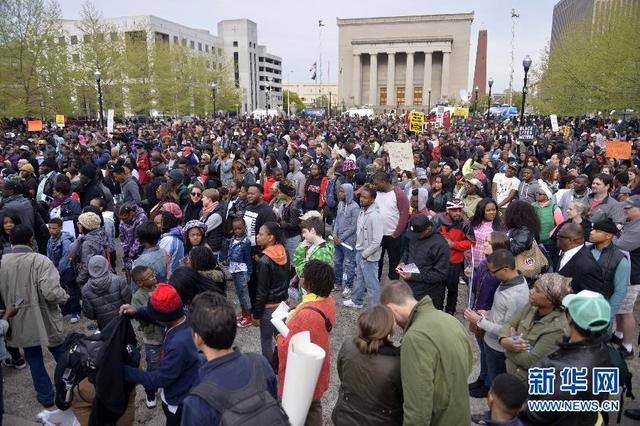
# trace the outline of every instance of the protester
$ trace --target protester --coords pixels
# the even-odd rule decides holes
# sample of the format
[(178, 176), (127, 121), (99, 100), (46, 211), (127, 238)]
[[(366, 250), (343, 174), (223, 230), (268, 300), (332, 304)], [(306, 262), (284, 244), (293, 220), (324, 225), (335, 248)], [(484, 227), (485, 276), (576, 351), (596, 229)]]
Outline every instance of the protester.
[(360, 211), (358, 204), (353, 200), (353, 185), (346, 183), (341, 185), (338, 194), (340, 201), (338, 205), (337, 213), (332, 228), (332, 234), (335, 247), (334, 262), (336, 291), (342, 291), (344, 297), (348, 297), (352, 291), (355, 272), (355, 257), (356, 253), (355, 248), (357, 236), (357, 222)]
[(161, 237), (161, 230), (152, 221), (148, 220), (140, 224), (136, 229), (136, 238), (142, 247), (142, 251), (133, 264), (132, 269), (138, 266), (146, 266), (152, 269), (155, 275), (157, 282), (165, 282), (169, 279), (171, 274), (170, 261), (170, 256), (166, 251), (157, 245)]
[(47, 257), (52, 261), (60, 276), (60, 284), (70, 297), (67, 302), (62, 308), (62, 315), (70, 314), (70, 323), (78, 322), (81, 311), (81, 307), (80, 303), (81, 295), (80, 289), (76, 281), (76, 271), (70, 261), (70, 253), (72, 245), (74, 241), (74, 236), (63, 230), (63, 221), (57, 217), (49, 221), (48, 226), (50, 237), (47, 246)]
[[(169, 262), (171, 275), (180, 265), (180, 261), (184, 256), (184, 245), (180, 223), (181, 216), (176, 215), (175, 211), (160, 210), (158, 217), (161, 217), (161, 227), (162, 235), (158, 245), (162, 249), (168, 254), (170, 258)], [(168, 203), (172, 205), (178, 207), (173, 203)]]
[(244, 221), (240, 218), (234, 218), (232, 228), (234, 233), (234, 237), (231, 241), (228, 251), (228, 257), (229, 263), (228, 270), (231, 273), (239, 303), (241, 307), (241, 315), (238, 319), (237, 326), (240, 328), (246, 328), (252, 324), (252, 318), (251, 311), (252, 307), (248, 289), (248, 281), (252, 273), (253, 265), (251, 257), (251, 244), (246, 235), (246, 227)]
[(70, 252), (70, 258), (74, 260), (78, 272), (76, 280), (79, 286), (83, 286), (89, 279), (88, 263), (91, 258), (96, 255), (107, 255), (108, 249), (108, 242), (103, 228), (101, 225), (101, 218), (96, 213), (88, 212), (80, 215), (78, 221), (78, 228), (80, 236), (75, 241)]
[[(513, 375), (507, 373), (503, 373), (495, 377), (487, 397), (487, 401), (489, 410), (480, 418), (486, 426), (521, 426), (522, 424), (518, 417), (518, 413), (523, 410), (528, 396), (525, 384)], [(471, 419), (475, 421), (474, 416)]]
[(203, 207), (201, 213), (200, 221), (206, 224), (205, 235), (205, 241), (214, 253), (217, 258), (222, 246), (224, 223), (223, 223), (225, 206), (220, 200), (220, 195), (218, 190), (214, 189), (206, 189), (203, 193)]
[(194, 247), (204, 246), (208, 246), (205, 239), (205, 235), (207, 228), (207, 224), (197, 220), (193, 220), (186, 223), (182, 229), (184, 244), (184, 252), (185, 256), (182, 261), (188, 260), (189, 254)]
[(137, 228), (148, 219), (144, 211), (140, 206), (132, 204), (123, 204), (119, 207), (118, 216), (120, 220), (119, 230), (120, 237), (120, 241), (123, 251), (123, 262), (128, 269), (131, 269), (132, 262), (134, 262), (142, 252), (143, 248), (137, 236)]

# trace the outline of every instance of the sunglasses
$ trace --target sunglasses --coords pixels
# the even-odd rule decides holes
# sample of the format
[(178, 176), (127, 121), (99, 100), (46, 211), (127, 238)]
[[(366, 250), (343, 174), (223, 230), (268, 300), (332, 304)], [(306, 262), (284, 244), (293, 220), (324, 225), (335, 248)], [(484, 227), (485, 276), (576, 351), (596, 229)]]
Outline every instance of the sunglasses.
[(191, 195), (194, 196), (198, 197), (202, 196), (202, 193), (198, 192), (191, 192)]

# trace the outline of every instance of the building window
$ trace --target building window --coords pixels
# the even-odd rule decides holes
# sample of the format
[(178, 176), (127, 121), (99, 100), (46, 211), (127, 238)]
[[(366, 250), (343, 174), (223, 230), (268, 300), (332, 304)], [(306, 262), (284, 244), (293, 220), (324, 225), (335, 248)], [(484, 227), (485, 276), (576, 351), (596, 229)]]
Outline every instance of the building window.
[(423, 88), (420, 86), (414, 88), (413, 105), (422, 105), (423, 92)]
[(238, 47), (238, 41), (233, 41), (233, 47)]
[(192, 39), (190, 42), (190, 48), (193, 50), (195, 50), (195, 43)]
[(205, 44), (205, 52), (208, 53), (209, 53), (209, 46)]
[(72, 61), (75, 63), (79, 63), (80, 61), (79, 54), (73, 54), (72, 57)]
[(187, 41), (184, 37), (181, 41), (183, 47), (186, 47), (187, 45)]
[(65, 43), (65, 38), (66, 37), (62, 36), (58, 38), (60, 44), (61, 43)]
[(114, 42), (118, 40), (118, 33), (116, 32), (111, 32), (110, 35), (110, 39), (113, 43)]
[(217, 51), (219, 56), (222, 56), (222, 48), (218, 48)]
[(104, 42), (104, 34), (102, 33), (100, 33), (96, 35), (96, 41), (101, 43)]
[(400, 106), (404, 106), (405, 104), (405, 87), (399, 85), (396, 89), (396, 93), (397, 105)]
[(86, 43), (90, 43), (91, 39), (91, 36), (87, 34), (85, 34), (83, 38), (83, 41)]
[(179, 43), (179, 39), (178, 36), (173, 36), (173, 41), (174, 45), (176, 45)]
[(198, 50), (201, 51), (202, 51), (202, 43), (200, 42), (198, 42)]
[(70, 41), (72, 45), (76, 45), (78, 42), (78, 37), (76, 35), (72, 35), (70, 38)]
[(385, 87), (380, 87), (379, 90), (379, 101), (380, 105), (384, 105), (383, 106), (387, 104), (387, 88)]

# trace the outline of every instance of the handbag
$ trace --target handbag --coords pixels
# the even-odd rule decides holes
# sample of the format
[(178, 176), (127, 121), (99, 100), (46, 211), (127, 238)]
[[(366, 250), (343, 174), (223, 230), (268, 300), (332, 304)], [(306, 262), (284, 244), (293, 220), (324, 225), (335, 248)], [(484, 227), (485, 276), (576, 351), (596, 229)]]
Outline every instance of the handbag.
[(528, 278), (532, 278), (540, 274), (545, 268), (549, 266), (549, 262), (535, 240), (533, 240), (530, 248), (524, 250), (515, 257), (516, 263), (516, 269), (524, 276)]

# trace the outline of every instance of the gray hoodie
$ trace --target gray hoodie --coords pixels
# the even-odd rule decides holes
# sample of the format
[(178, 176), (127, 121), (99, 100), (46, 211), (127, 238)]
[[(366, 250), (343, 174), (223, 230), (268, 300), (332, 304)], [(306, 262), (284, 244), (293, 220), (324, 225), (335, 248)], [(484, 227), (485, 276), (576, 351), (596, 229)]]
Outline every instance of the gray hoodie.
[(104, 328), (110, 321), (118, 315), (120, 306), (131, 302), (131, 291), (124, 278), (109, 272), (109, 264), (106, 258), (100, 255), (94, 255), (89, 261), (88, 266), (88, 270), (90, 277), (88, 281), (82, 288), (82, 298), (83, 302), (82, 306), (83, 314), (90, 319), (97, 320), (100, 329)]
[(357, 222), (357, 232), (356, 249), (365, 260), (375, 262), (379, 261), (382, 251), (381, 244), (383, 236), (383, 219), (379, 209), (378, 205), (374, 203), (368, 209), (360, 208), (360, 211)]
[(340, 188), (345, 194), (345, 202), (341, 201), (338, 206), (337, 214), (333, 226), (333, 232), (332, 232), (334, 239), (339, 238), (340, 240), (353, 248), (356, 242), (356, 236), (357, 222), (360, 210), (359, 206), (353, 199), (353, 187), (350, 183), (345, 183), (340, 186)]
[(297, 159), (293, 159), (293, 168), (287, 175), (287, 180), (291, 181), (296, 189), (296, 193), (295, 200), (301, 202), (303, 201), (305, 192), (306, 177), (301, 171), (301, 164)]

